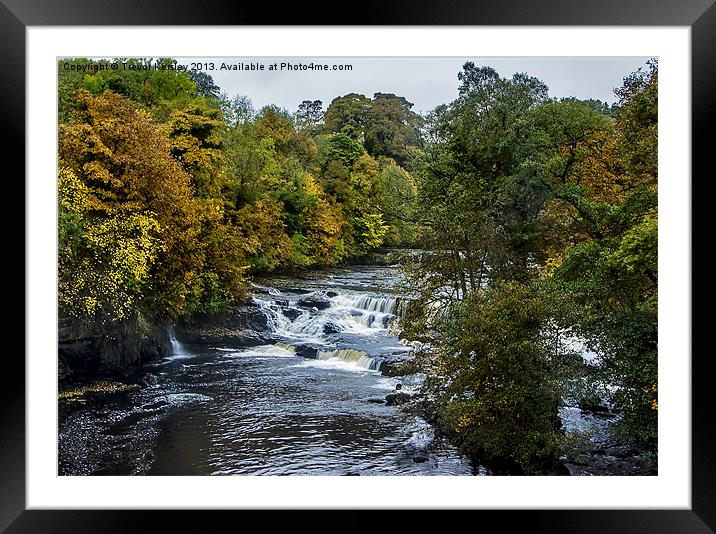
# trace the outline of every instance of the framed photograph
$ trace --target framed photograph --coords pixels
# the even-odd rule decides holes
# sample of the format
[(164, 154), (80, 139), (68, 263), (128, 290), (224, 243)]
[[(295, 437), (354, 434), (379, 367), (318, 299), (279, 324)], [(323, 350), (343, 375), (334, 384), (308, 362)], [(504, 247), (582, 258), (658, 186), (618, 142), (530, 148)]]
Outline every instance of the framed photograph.
[(564, 1), (560, 6), (454, 2), (447, 6), (365, 6), (349, 24), (291, 7), (272, 15), (270, 27), (258, 6), (100, 4), (2, 1), (8, 154), (25, 154), (25, 363), (15, 362), (3, 417), (2, 528), (9, 532), (94, 530), (127, 532), (144, 524), (144, 510), (409, 509), (524, 510), (501, 520), (528, 517), (536, 531), (713, 532), (714, 419), (708, 415), (707, 358), (692, 349), (691, 286), (692, 170), (703, 166), (711, 128), (716, 10), (708, 1), (668, 2), (657, 9), (637, 0), (587, 7)]

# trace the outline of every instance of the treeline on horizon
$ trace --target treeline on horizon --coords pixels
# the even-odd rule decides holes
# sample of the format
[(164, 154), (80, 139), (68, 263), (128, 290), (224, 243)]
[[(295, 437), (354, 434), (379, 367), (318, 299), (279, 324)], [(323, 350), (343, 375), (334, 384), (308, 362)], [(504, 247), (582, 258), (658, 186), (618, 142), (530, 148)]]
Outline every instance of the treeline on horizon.
[[(551, 473), (566, 444), (558, 427), (557, 408), (563, 397), (607, 397), (618, 414), (621, 435), (654, 454), (656, 450), (657, 390), (657, 63), (653, 61), (625, 78), (613, 107), (597, 100), (550, 99), (545, 83), (524, 73), (503, 79), (494, 69), (467, 62), (458, 74), (459, 97), (421, 117), (403, 96), (377, 92), (372, 98), (353, 93), (335, 98), (324, 111), (322, 101), (304, 100), (294, 113), (271, 105), (256, 111), (246, 95), (224, 96), (208, 74), (160, 69), (80, 71), (59, 69), (59, 313), (102, 333), (121, 324), (184, 319), (215, 314), (248, 295), (250, 276), (273, 271), (335, 265), (381, 246), (416, 247), (425, 252), (404, 266), (411, 294), (400, 325), (406, 338), (424, 343), (418, 359), (426, 377), (424, 391), (438, 424), (468, 455), (503, 462), (524, 473)], [(576, 334), (600, 355), (600, 365), (587, 370), (577, 365), (561, 340)]]

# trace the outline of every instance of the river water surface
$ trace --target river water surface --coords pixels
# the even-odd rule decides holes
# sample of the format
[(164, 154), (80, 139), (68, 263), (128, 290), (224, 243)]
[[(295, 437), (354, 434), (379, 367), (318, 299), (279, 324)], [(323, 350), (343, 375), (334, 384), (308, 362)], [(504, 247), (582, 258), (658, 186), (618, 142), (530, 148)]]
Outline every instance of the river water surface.
[[(370, 266), (320, 272), (298, 280), (294, 278), (261, 280), (255, 287), (255, 305), (266, 317), (267, 343), (255, 347), (187, 346), (174, 339), (172, 356), (141, 369), (138, 390), (120, 393), (88, 396), (81, 403), (61, 401), (59, 409), (59, 475), (204, 475), (480, 475), (451, 445), (434, 440), (432, 428), (422, 420), (384, 402), (385, 396), (399, 388), (410, 393), (420, 376), (388, 378), (379, 373), (382, 361), (407, 357), (408, 351), (390, 328), (396, 309), (395, 286), (399, 279), (395, 268)], [(321, 298), (323, 305), (312, 306), (302, 299)], [(309, 346), (314, 358), (304, 357)]]

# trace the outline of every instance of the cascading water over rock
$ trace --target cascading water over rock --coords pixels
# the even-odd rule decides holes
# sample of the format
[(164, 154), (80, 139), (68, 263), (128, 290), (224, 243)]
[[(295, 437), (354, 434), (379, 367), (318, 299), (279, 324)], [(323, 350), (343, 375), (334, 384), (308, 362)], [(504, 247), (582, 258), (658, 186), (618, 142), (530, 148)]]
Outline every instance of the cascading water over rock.
[(338, 349), (336, 350), (324, 351), (322, 350), (318, 351), (317, 359), (325, 361), (337, 360), (362, 368), (370, 370), (380, 370), (381, 361), (378, 359), (369, 357), (365, 352), (353, 349)]
[(387, 329), (391, 319), (395, 317), (397, 298), (388, 296), (367, 296), (360, 294), (340, 293), (330, 298), (328, 307), (320, 310), (314, 307), (302, 306), (298, 298), (285, 295), (273, 288), (269, 288), (268, 293), (272, 298), (255, 298), (254, 301), (266, 315), (271, 333), (280, 337), (321, 344), (329, 343), (325, 336), (340, 332), (360, 334), (376, 329)]
[(192, 355), (177, 338), (175, 333), (174, 327), (170, 326), (168, 329), (167, 334), (168, 334), (171, 346), (171, 354), (167, 357), (170, 359), (178, 359), (191, 357)]

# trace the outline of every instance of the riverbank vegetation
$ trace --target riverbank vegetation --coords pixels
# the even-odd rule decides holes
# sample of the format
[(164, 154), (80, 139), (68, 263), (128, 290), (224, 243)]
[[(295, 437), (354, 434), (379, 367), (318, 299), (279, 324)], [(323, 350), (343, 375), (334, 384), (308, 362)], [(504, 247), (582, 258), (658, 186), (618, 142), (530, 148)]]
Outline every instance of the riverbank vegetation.
[[(400, 324), (403, 337), (422, 343), (418, 361), (426, 376), (423, 392), (438, 422), (466, 453), (529, 474), (554, 473), (565, 446), (557, 411), (564, 398), (605, 400), (620, 417), (619, 432), (647, 452), (657, 451), (657, 65), (655, 60), (625, 78), (613, 107), (597, 100), (550, 99), (545, 83), (524, 73), (504, 79), (492, 68), (466, 63), (458, 75), (459, 97), (422, 117), (404, 97), (388, 93), (339, 95), (324, 110), (322, 101), (304, 100), (294, 112), (269, 105), (256, 111), (247, 96), (222, 94), (208, 74), (171, 69), (172, 60), (122, 60), (136, 69), (95, 69), (101, 62), (74, 58), (71, 69), (59, 68), (58, 247), (60, 317), (97, 336), (130, 328), (140, 336), (154, 325), (217, 314), (248, 296), (252, 275), (336, 265), (384, 246), (420, 248), (404, 265), (408, 293)], [(576, 364), (569, 340), (580, 339), (599, 356), (594, 365)]]
[[(526, 473), (552, 472), (561, 448), (556, 410), (563, 397), (584, 395), (585, 388), (608, 401), (622, 418), (617, 425), (620, 433), (651, 452), (656, 450), (657, 408), (657, 64), (651, 61), (646, 68), (628, 76), (617, 91), (618, 103), (609, 109), (597, 101), (549, 100), (545, 84), (525, 74), (503, 79), (492, 68), (464, 64), (458, 100), (435, 110), (429, 118), (424, 150), (412, 165), (418, 188), (417, 212), (423, 256), (405, 268), (414, 294), (402, 323), (406, 337), (428, 343), (421, 360), (427, 373), (426, 389), (442, 422), (466, 451), (480, 458), (511, 459)], [(579, 336), (600, 356), (594, 374), (571, 374), (570, 349), (564, 339)]]

